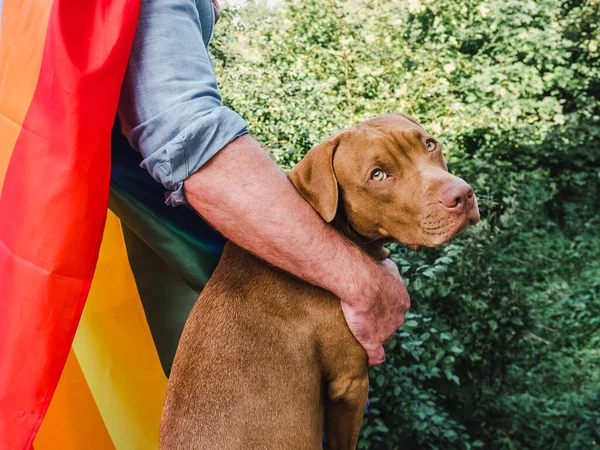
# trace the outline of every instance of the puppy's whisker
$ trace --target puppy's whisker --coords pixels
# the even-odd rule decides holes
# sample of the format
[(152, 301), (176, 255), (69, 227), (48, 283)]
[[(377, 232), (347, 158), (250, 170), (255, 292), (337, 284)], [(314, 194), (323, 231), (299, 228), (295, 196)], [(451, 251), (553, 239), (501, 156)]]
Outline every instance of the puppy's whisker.
[(352, 231), (350, 225), (349, 220), (350, 219), (346, 218), (347, 224), (347, 229), (348, 233), (351, 237), (352, 234)]
[(425, 226), (422, 228), (426, 231), (433, 231), (442, 228), (446, 226), (446, 223), (443, 223), (439, 224), (433, 224), (438, 226)]
[(380, 233), (378, 237), (373, 239), (373, 240), (365, 242), (365, 244), (369, 244), (374, 242), (384, 237), (382, 233)]

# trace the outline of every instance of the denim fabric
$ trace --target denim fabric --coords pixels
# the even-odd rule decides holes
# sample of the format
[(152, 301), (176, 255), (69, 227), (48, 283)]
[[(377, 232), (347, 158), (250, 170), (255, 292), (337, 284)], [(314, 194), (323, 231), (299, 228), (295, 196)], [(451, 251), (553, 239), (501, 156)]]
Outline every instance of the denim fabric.
[(208, 44), (214, 27), (214, 13), (210, 0), (142, 0), (138, 24), (122, 88), (118, 112), (123, 132), (131, 146), (143, 155), (142, 165), (151, 175), (167, 189), (166, 204), (173, 206), (185, 203), (183, 192), (183, 181), (196, 171), (220, 150), (235, 138), (248, 132), (246, 122), (236, 113), (223, 106), (217, 85), (212, 62), (208, 53)]

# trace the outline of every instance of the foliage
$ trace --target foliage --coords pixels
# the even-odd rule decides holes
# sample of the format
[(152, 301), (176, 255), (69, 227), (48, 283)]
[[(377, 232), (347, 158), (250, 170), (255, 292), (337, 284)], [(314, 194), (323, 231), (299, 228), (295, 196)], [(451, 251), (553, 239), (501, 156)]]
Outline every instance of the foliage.
[(414, 307), (387, 352), (387, 363), (372, 370), (371, 406), (364, 420), (359, 448), (372, 449), (586, 449), (600, 443), (600, 92), (600, 6), (596, 0), (363, 0), (297, 0), (275, 9), (252, 5), (236, 10), (226, 10), (213, 41), (213, 56), (225, 102), (248, 120), (253, 134), (262, 141), (285, 170), (293, 166), (310, 147), (334, 131), (370, 117), (397, 110), (410, 113), (443, 142), (451, 169), (471, 183), (479, 200), (483, 221), (443, 248), (415, 252), (393, 245), (392, 257), (399, 265), (411, 292)]

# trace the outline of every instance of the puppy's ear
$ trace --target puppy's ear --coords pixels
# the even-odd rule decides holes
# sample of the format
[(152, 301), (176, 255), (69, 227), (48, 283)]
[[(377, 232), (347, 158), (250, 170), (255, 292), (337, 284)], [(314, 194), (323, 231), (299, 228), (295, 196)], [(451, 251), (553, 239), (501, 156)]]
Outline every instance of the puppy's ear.
[(288, 176), (290, 180), (297, 190), (307, 201), (321, 216), (326, 222), (331, 222), (335, 216), (337, 210), (338, 200), (338, 185), (333, 166), (333, 157), (339, 143), (339, 137), (335, 136), (312, 148), (306, 155), (292, 170)]

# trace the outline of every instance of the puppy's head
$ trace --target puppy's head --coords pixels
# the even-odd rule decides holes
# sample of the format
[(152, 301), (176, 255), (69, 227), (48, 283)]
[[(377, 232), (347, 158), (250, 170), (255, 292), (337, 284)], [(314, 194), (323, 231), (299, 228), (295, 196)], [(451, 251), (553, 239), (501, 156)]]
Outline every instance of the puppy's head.
[(449, 173), (440, 143), (413, 119), (403, 114), (392, 114), (369, 120), (339, 133), (313, 148), (290, 172), (289, 178), (300, 193), (326, 221), (331, 222), (340, 213), (354, 231), (368, 240), (398, 241), (412, 248), (423, 246), (433, 247), (442, 244), (479, 220), (479, 213), (476, 199), (472, 189), (465, 181)]

